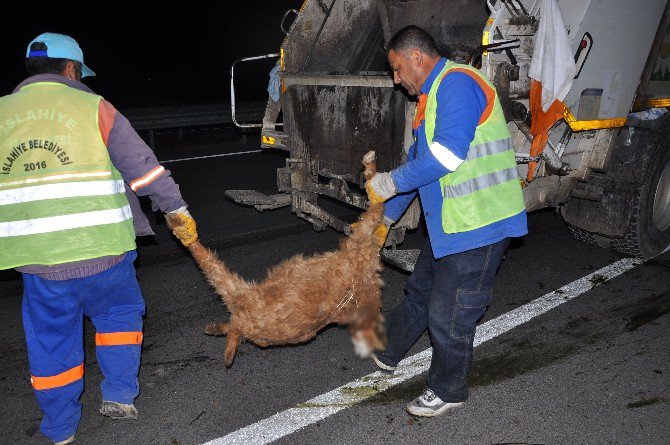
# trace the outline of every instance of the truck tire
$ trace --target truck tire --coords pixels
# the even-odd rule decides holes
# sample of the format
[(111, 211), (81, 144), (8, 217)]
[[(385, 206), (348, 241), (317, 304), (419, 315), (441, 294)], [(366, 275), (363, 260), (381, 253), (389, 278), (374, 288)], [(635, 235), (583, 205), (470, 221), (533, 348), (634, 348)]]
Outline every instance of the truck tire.
[(573, 225), (567, 224), (567, 226), (572, 236), (579, 241), (585, 244), (596, 247), (600, 245), (599, 244), (594, 234), (588, 231)]
[(656, 152), (652, 157), (648, 167), (648, 176), (649, 180), (642, 184), (635, 200), (629, 225), (623, 238), (610, 238), (611, 245), (614, 249), (624, 254), (639, 257), (651, 257), (661, 252), (670, 245), (670, 131), (666, 131), (656, 147)]
[(627, 256), (647, 258), (658, 254), (670, 245), (670, 112), (657, 121), (639, 121), (621, 131), (613, 142), (610, 160), (604, 171), (592, 174), (586, 186), (580, 188), (581, 192), (601, 193), (602, 200), (594, 200), (575, 195), (561, 208), (561, 213), (572, 235), (577, 239), (587, 244), (615, 250)]

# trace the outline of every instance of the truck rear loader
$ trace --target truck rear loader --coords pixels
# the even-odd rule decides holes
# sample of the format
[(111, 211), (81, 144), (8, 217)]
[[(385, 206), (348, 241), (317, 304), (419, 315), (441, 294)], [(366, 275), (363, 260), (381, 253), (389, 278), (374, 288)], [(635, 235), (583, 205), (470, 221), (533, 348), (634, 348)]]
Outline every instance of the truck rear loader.
[[(487, 0), (306, 0), (296, 14), (278, 53), (280, 63), (282, 124), (261, 131), (262, 146), (288, 151), (286, 166), (277, 171), (278, 194), (264, 195), (253, 191), (227, 190), (227, 196), (239, 203), (253, 205), (261, 211), (290, 204), (292, 211), (321, 230), (328, 226), (347, 233), (348, 223), (325, 209), (319, 198), (323, 196), (362, 210), (366, 205), (360, 161), (368, 149), (376, 150), (379, 171), (388, 171), (404, 162), (411, 142), (416, 99), (392, 82), (386, 57), (386, 44), (397, 30), (414, 23), (429, 32), (450, 59), (478, 67), (496, 86), (514, 143), (527, 211), (551, 207), (558, 210), (574, 236), (587, 243), (616, 250), (627, 255), (650, 257), (670, 246), (670, 115), (664, 107), (670, 106), (670, 16), (668, 0)], [(531, 153), (530, 66), (537, 54), (538, 32), (549, 3), (557, 4), (567, 35), (575, 73), (565, 99), (563, 117), (550, 127), (547, 145), (541, 153)], [(407, 229), (416, 229), (421, 214), (415, 201), (393, 229), (387, 244), (400, 244)], [(384, 258), (411, 271), (413, 258), (393, 249), (384, 249)]]

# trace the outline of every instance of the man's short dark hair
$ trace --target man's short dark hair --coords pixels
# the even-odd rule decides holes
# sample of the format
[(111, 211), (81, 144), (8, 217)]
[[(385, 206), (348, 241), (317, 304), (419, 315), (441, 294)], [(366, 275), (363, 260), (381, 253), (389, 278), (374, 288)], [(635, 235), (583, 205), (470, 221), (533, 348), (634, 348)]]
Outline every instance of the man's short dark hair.
[[(27, 74), (30, 76), (41, 74), (61, 74), (65, 68), (68, 59), (60, 58), (52, 58), (39, 56), (37, 57), (30, 57), (26, 58), (26, 66)], [(46, 51), (47, 47), (45, 43), (41, 42), (34, 42), (30, 47), (30, 51)]]
[(388, 51), (402, 52), (416, 48), (429, 56), (434, 57), (439, 56), (439, 51), (435, 41), (430, 34), (418, 26), (410, 25), (399, 30), (391, 39), (388, 44)]

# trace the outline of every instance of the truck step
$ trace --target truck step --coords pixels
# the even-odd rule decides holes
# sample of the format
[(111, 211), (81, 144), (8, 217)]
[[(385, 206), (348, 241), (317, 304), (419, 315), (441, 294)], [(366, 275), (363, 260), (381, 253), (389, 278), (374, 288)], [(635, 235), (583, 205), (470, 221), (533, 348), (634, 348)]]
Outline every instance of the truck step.
[(407, 272), (413, 272), (415, 264), (418, 258), (421, 249), (382, 249), (381, 254), (382, 260)]
[(254, 206), (258, 211), (274, 209), (290, 205), (291, 203), (291, 195), (282, 193), (278, 194), (268, 195), (262, 193), (255, 190), (226, 190), (225, 195), (227, 198), (239, 204)]

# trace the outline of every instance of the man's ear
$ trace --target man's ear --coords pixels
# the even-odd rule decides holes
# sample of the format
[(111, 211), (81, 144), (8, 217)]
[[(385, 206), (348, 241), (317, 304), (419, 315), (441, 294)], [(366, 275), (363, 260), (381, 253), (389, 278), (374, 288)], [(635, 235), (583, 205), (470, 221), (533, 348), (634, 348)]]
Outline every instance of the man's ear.
[(67, 59), (65, 67), (61, 73), (61, 75), (69, 79), (74, 80), (78, 80), (77, 77), (77, 72), (75, 64), (75, 62)]
[(416, 48), (411, 50), (410, 54), (410, 58), (414, 63), (415, 65), (420, 67), (422, 65), (423, 61), (423, 53), (418, 49)]

